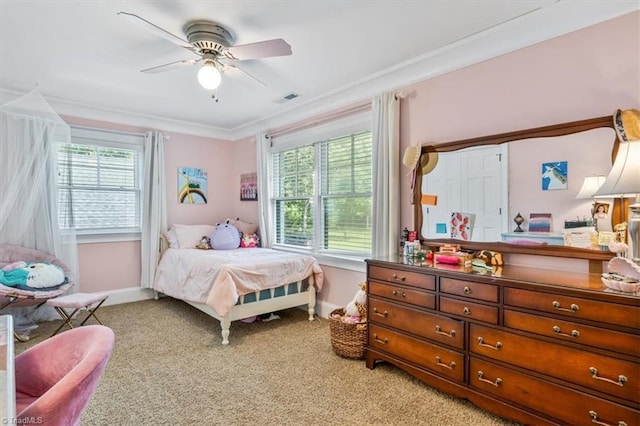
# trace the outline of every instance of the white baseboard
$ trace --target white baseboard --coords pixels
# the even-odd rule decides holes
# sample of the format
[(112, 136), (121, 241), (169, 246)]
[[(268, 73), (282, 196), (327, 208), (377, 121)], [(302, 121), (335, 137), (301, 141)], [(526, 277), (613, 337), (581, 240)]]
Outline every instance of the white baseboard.
[[(315, 309), (315, 313), (320, 317), (327, 319), (333, 310), (340, 308), (342, 307), (325, 301), (317, 300)], [(306, 310), (306, 306), (302, 308)]]
[[(109, 291), (109, 297), (102, 306), (108, 306), (141, 301), (155, 298), (155, 292), (151, 289), (136, 287), (127, 288)], [(318, 300), (316, 303), (315, 312), (319, 317), (328, 318), (332, 311), (342, 307), (325, 301)], [(307, 310), (307, 306), (301, 306), (300, 309)], [(160, 297), (164, 297), (164, 295), (160, 295)]]
[(102, 306), (108, 306), (147, 300), (155, 298), (155, 292), (151, 289), (136, 287), (131, 287), (122, 289), (108, 291), (109, 297)]

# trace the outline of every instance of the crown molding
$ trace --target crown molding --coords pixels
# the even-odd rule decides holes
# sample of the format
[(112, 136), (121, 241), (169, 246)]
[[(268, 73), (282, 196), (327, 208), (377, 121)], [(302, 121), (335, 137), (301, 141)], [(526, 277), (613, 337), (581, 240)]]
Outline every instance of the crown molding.
[(371, 98), (382, 92), (397, 90), (410, 85), (508, 53), (633, 12), (640, 10), (640, 1), (610, 1), (606, 2), (558, 0), (550, 5), (543, 7), (410, 60), (329, 93), (322, 97), (299, 103), (282, 112), (233, 129), (235, 139), (245, 138), (266, 130), (279, 127)]
[[(237, 139), (233, 131), (216, 127), (164, 117), (133, 113), (121, 110), (116, 110), (77, 103), (62, 99), (43, 96), (58, 115), (115, 123), (148, 129), (164, 131), (225, 140), (229, 141)], [(0, 105), (18, 98), (27, 93), (0, 88)]]

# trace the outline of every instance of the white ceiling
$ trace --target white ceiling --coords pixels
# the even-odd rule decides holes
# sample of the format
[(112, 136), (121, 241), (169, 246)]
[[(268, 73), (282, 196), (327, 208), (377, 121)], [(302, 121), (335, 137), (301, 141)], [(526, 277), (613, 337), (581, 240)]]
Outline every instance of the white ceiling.
[[(38, 88), (59, 113), (235, 140), (252, 135), (259, 131), (368, 98), (383, 90), (390, 90), (639, 9), (639, 1), (478, 0), (418, 1), (319, 1), (17, 1), (0, 0), (0, 88), (5, 99)], [(176, 35), (184, 37), (183, 27), (186, 22), (199, 19), (213, 20), (229, 28), (236, 35), (236, 45), (283, 37), (292, 47), (293, 55), (240, 62), (244, 69), (266, 83), (266, 88), (241, 75), (225, 75), (218, 91), (219, 102), (214, 102), (207, 91), (199, 86), (196, 77), (198, 66), (188, 66), (158, 74), (144, 74), (139, 70), (196, 56), (118, 15), (119, 10), (134, 13)], [(279, 104), (276, 100), (291, 92), (300, 93), (300, 98)]]

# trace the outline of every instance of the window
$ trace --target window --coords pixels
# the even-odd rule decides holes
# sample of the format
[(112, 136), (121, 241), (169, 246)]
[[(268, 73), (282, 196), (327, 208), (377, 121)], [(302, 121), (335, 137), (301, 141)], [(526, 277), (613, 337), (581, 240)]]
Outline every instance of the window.
[(97, 234), (124, 234), (141, 233), (142, 171), (144, 136), (103, 130), (71, 127), (71, 143), (60, 146), (58, 153), (58, 189), (59, 207), (58, 214), (60, 226), (64, 229), (74, 227), (78, 235)]
[(372, 249), (371, 221), (372, 213), (372, 131), (365, 128), (370, 126), (360, 124), (358, 131), (278, 151), (278, 146), (285, 145), (276, 141), (272, 161), (273, 204), (275, 236), (274, 244), (305, 249), (316, 253), (349, 256), (365, 256), (370, 254)]

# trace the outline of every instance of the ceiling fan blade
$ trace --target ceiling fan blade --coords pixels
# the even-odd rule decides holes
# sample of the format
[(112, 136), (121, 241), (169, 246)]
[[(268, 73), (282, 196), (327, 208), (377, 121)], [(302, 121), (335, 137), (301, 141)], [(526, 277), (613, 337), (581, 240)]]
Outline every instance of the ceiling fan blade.
[(141, 72), (145, 73), (154, 74), (163, 72), (178, 68), (184, 65), (193, 65), (202, 60), (203, 59), (191, 59), (185, 60), (177, 61), (158, 66), (141, 70)]
[(225, 51), (225, 56), (230, 59), (242, 60), (280, 56), (292, 55), (292, 50), (290, 45), (282, 39), (273, 39), (264, 41), (240, 45), (232, 46)]
[(224, 72), (235, 69), (241, 72), (245, 75), (249, 77), (260, 84), (265, 87), (268, 85), (239, 66), (234, 64), (223, 64), (223, 68)]
[(193, 49), (190, 43), (182, 38), (173, 34), (166, 30), (137, 15), (130, 13), (121, 11), (116, 14), (121, 15), (128, 19), (132, 22), (138, 25), (143, 24), (146, 30), (151, 32), (176, 44), (180, 46), (189, 49)]

